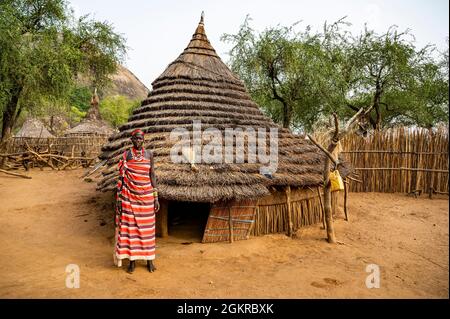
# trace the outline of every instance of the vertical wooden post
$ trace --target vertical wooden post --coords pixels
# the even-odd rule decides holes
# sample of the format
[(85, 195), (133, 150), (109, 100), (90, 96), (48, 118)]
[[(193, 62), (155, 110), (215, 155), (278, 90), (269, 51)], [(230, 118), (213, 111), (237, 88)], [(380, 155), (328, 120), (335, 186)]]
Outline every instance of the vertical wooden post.
[(320, 188), (318, 187), (317, 186), (317, 191), (318, 195), (321, 208), (322, 216), (323, 229), (326, 229), (325, 218), (324, 206), (323, 204), (322, 197), (320, 192)]
[(330, 161), (327, 157), (325, 160), (323, 176), (324, 178), (324, 187), (323, 185), (324, 193), (324, 206), (326, 225), (327, 238), (329, 243), (336, 243), (336, 239), (333, 224), (332, 210), (331, 195), (331, 184), (329, 179), (330, 165)]
[(348, 188), (348, 182), (346, 178), (344, 181), (344, 208), (345, 220), (348, 221), (348, 215), (347, 204)]
[(159, 200), (160, 205), (160, 209), (156, 214), (156, 218), (159, 219), (160, 231), (160, 236), (164, 238), (164, 237), (168, 237), (168, 201), (163, 199)]
[(287, 186), (285, 190), (286, 194), (287, 216), (288, 214), (288, 236), (292, 238), (293, 232), (292, 211), (291, 208), (291, 190), (290, 186)]
[(232, 212), (231, 208), (228, 203), (227, 207), (228, 205), (229, 219), (229, 242), (232, 243), (233, 243), (233, 227)]
[[(429, 147), (429, 151), (427, 165), (428, 165), (427, 169), (432, 169), (434, 168), (433, 164), (433, 158), (434, 158), (433, 154), (434, 146), (433, 148), (434, 139), (434, 135), (432, 130), (430, 127), (429, 132), (429, 136), (430, 140)], [(429, 199), (432, 199), (433, 191), (433, 172), (430, 170), (428, 173), (428, 185)]]

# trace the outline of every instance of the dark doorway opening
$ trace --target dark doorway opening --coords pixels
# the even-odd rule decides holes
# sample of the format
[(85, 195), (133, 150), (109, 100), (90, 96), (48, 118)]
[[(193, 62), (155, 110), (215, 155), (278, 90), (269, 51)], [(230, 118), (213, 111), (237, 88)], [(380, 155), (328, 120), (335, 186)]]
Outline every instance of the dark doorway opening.
[(201, 242), (208, 218), (210, 209), (210, 203), (204, 203), (183, 202), (175, 201), (170, 201), (168, 207), (168, 231), (170, 237), (185, 242)]

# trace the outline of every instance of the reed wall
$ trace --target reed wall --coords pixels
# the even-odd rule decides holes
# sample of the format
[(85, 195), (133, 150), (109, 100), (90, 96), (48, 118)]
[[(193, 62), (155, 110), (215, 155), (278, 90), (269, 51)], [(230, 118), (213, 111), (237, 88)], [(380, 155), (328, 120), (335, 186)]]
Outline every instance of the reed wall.
[(357, 177), (361, 182), (350, 181), (349, 188), (351, 192), (395, 192), (408, 193), (416, 191), (429, 192), (430, 187), (439, 192), (448, 193), (449, 162), (448, 151), (449, 144), (448, 135), (448, 128), (443, 127), (433, 130), (419, 128), (398, 128), (369, 133), (367, 137), (351, 134), (345, 137), (341, 143), (343, 157), (350, 162), (354, 168)]

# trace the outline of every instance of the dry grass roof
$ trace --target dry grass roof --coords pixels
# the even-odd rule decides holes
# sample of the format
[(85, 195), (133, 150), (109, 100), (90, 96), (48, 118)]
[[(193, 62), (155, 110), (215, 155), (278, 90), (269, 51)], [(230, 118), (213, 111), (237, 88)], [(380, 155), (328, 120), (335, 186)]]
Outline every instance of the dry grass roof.
[[(283, 129), (262, 113), (258, 106), (252, 101), (241, 80), (222, 62), (206, 36), (202, 19), (187, 47), (152, 84), (153, 88), (149, 95), (135, 111), (127, 123), (121, 126), (118, 133), (112, 135), (102, 149), (101, 159), (107, 159), (108, 168), (104, 171), (102, 180), (98, 185), (98, 189), (105, 191), (114, 189), (118, 178), (117, 164), (122, 153), (131, 146), (130, 133), (138, 127), (146, 133), (145, 146), (153, 150), (160, 197), (172, 200), (206, 202), (214, 202), (220, 200), (257, 198), (269, 194), (270, 186), (285, 186), (304, 187), (320, 185), (322, 179), (323, 155), (311, 142), (294, 135), (288, 129)], [(203, 130), (211, 126), (223, 132), (225, 128), (278, 128), (278, 171), (269, 178), (259, 173), (260, 164), (196, 164), (198, 171), (192, 170), (190, 164), (174, 164), (170, 159), (170, 150), (174, 143), (169, 140), (170, 131), (175, 128), (185, 128), (192, 131), (192, 120), (201, 120)]]
[(98, 105), (99, 103), (99, 98), (96, 92), (95, 92), (91, 100), (91, 106), (88, 111), (86, 115), (81, 122), (72, 128), (65, 132), (64, 136), (82, 136), (89, 135), (108, 136), (114, 133), (115, 131), (109, 124), (102, 119)]
[(24, 123), (21, 128), (14, 137), (30, 137), (43, 138), (54, 137), (47, 129), (44, 125), (39, 119), (33, 118), (28, 118)]

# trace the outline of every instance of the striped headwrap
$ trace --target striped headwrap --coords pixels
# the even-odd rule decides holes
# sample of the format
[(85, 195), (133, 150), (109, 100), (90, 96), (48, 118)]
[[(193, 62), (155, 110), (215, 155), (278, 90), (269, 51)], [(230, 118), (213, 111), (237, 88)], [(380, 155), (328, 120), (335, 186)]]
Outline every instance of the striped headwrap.
[(133, 136), (137, 134), (139, 134), (143, 136), (144, 136), (144, 132), (143, 131), (139, 129), (134, 129), (136, 130), (132, 131), (131, 136)]

